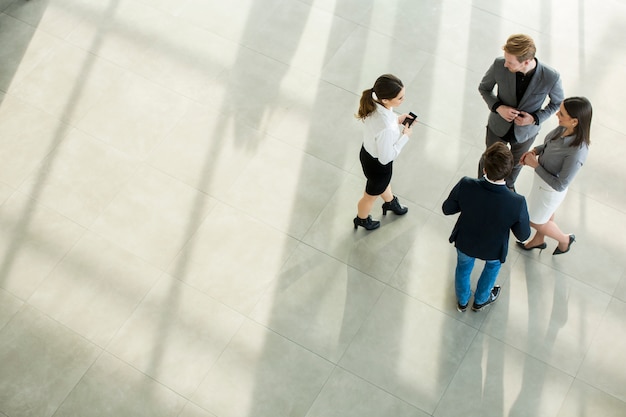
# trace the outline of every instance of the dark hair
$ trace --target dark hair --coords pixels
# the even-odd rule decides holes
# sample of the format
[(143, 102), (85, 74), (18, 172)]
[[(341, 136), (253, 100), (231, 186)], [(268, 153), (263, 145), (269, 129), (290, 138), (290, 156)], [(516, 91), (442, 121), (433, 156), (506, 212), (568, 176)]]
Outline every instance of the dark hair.
[(563, 100), (563, 105), (570, 117), (578, 120), (577, 124), (574, 128), (575, 139), (569, 146), (578, 147), (584, 142), (588, 147), (590, 144), (590, 129), (592, 117), (592, 107), (590, 101), (584, 97), (570, 97)]
[[(397, 77), (391, 74), (383, 74), (375, 82), (373, 88), (364, 90), (360, 99), (360, 103), (358, 111), (355, 117), (362, 120), (369, 116), (373, 112), (376, 110), (376, 102), (382, 104), (382, 99), (392, 99), (398, 96), (398, 95), (404, 86), (401, 80)], [(372, 92), (374, 92), (378, 100), (374, 100)]]
[(502, 142), (496, 142), (487, 148), (483, 155), (484, 167), (487, 178), (492, 181), (498, 181), (503, 179), (510, 174), (514, 165), (514, 161), (512, 153), (508, 147)]
[(534, 59), (536, 51), (536, 47), (533, 40), (530, 36), (523, 34), (514, 34), (508, 38), (506, 43), (503, 47), (504, 51), (516, 57), (520, 63), (528, 59)]

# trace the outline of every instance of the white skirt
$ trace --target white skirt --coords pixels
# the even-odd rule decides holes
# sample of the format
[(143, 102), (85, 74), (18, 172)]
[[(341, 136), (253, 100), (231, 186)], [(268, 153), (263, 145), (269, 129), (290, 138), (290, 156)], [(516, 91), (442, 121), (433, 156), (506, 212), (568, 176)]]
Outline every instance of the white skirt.
[(548, 184), (535, 172), (532, 188), (527, 200), (530, 221), (539, 225), (547, 223), (556, 210), (564, 199), (567, 193), (567, 188), (562, 191), (556, 191)]

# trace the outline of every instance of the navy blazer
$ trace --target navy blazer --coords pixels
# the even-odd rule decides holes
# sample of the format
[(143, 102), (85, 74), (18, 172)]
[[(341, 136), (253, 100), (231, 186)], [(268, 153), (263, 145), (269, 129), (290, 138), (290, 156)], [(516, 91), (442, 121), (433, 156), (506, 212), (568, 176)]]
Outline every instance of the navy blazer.
[[(507, 105), (537, 116), (539, 125), (535, 124), (523, 126), (514, 125), (514, 131), (516, 140), (521, 143), (533, 138), (538, 134), (541, 124), (558, 110), (564, 98), (564, 94), (559, 73), (552, 68), (537, 61), (535, 72), (521, 101), (517, 103), (516, 84), (516, 75), (504, 67), (505, 59), (499, 56), (485, 74), (479, 85), (478, 89), (484, 100), (491, 110), (496, 102)], [(503, 137), (509, 129), (512, 122), (508, 122), (496, 112), (490, 111), (488, 122), (489, 129), (499, 137)], [(547, 105), (542, 107), (546, 98), (550, 98)], [(493, 93), (495, 85), (497, 85), (497, 95)]]
[(485, 260), (499, 260), (504, 263), (508, 252), (509, 231), (512, 231), (518, 240), (523, 241), (529, 238), (531, 232), (526, 201), (524, 197), (510, 190), (504, 185), (498, 185), (490, 183), (484, 178), (477, 179), (464, 176), (454, 187), (442, 206), (443, 213), (447, 215), (461, 212), (448, 241), (455, 243), (456, 248), (469, 256)]

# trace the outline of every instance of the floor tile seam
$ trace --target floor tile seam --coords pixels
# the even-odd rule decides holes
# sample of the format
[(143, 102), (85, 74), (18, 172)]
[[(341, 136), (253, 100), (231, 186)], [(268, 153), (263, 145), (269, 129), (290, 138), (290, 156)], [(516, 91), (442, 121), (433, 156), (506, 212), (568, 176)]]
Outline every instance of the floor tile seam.
[[(354, 22), (356, 25), (355, 30), (349, 35), (353, 35), (356, 30), (360, 28), (366, 32), (371, 32), (377, 35), (382, 37), (387, 38), (399, 44), (404, 47), (409, 46), (404, 38), (401, 38), (394, 34), (391, 34), (371, 26), (370, 21), (373, 20), (373, 16), (370, 14), (367, 15), (371, 18), (367, 21)], [(435, 55), (427, 51), (419, 49), (418, 52), (431, 56), (435, 56)], [(414, 48), (410, 47), (406, 50), (412, 50), (416, 48)]]
[(320, 386), (316, 394), (311, 399), (307, 409), (304, 415), (305, 416), (307, 416), (311, 410), (313, 408), (320, 397), (325, 388), (332, 377), (334, 373), (337, 368), (337, 364), (333, 364), (333, 367), (326, 377), (324, 381)]
[[(11, 321), (25, 308), (30, 308), (57, 324), (67, 331), (77, 336), (101, 351), (106, 351), (110, 353), (108, 350), (120, 331), (138, 308), (152, 288), (151, 286), (137, 303), (124, 321), (106, 342), (104, 345), (87, 337), (47, 312), (43, 310), (35, 305), (30, 303), (31, 294), (29, 300), (23, 301), (23, 304), (20, 308), (7, 323), (7, 324)], [(33, 295), (38, 291), (36, 290)]]
[(544, 32), (538, 29), (531, 26), (527, 26), (524, 21), (518, 21), (510, 18), (502, 14), (497, 13), (482, 7), (476, 5), (472, 5), (471, 7), (482, 12), (507, 23), (509, 23), (509, 26), (514, 27), (522, 28), (525, 30), (517, 30), (518, 33), (538, 33), (544, 36), (552, 37), (552, 32)]
[[(59, 216), (64, 218), (82, 228), (92, 232), (93, 226), (106, 210), (115, 200), (136, 175), (139, 171), (142, 163), (138, 162), (137, 165), (124, 183), (114, 192), (109, 200), (94, 216), (91, 222), (83, 223), (78, 219), (71, 217), (48, 203), (39, 196), (41, 192), (37, 195), (32, 194), (29, 190), (22, 189), (25, 183), (27, 183), (28, 179), (33, 176), (35, 172), (29, 174), (11, 196), (15, 194), (22, 195), (36, 202), (36, 204), (54, 213)], [(44, 167), (39, 165), (36, 170), (40, 170)]]
[[(617, 205), (613, 205), (609, 202), (601, 200), (595, 197), (591, 194), (576, 188), (568, 190), (568, 194), (570, 192), (575, 193), (587, 199), (595, 202), (599, 205), (604, 207), (615, 211), (623, 215), (626, 215), (626, 207), (620, 207)], [(610, 184), (606, 187), (610, 189)]]
[[(21, 237), (29, 235), (29, 229), (32, 219), (30, 213), (40, 206), (60, 217), (77, 226), (80, 231), (75, 240), (57, 260), (50, 266), (49, 270), (37, 285), (35, 289), (24, 299), (11, 292), (11, 294), (26, 304), (38, 290), (43, 283), (48, 279), (69, 254), (85, 236), (89, 229), (70, 218), (50, 207), (49, 207), (34, 197), (21, 191), (17, 190), (12, 195), (18, 193), (30, 200), (27, 210), (28, 218), (21, 216), (18, 224), (14, 230), (13, 235), (18, 237), (11, 239), (11, 246), (8, 252), (17, 252), (10, 257), (15, 258), (20, 249), (21, 245), (19, 241)], [(7, 260), (7, 253), (6, 251), (0, 266), (3, 274), (5, 274), (6, 263), (13, 260)], [(53, 243), (53, 239), (45, 239), (48, 235), (37, 235), (39, 241), (48, 241)]]
[(434, 407), (431, 415), (435, 416), (445, 397), (450, 387), (458, 376), (463, 364), (468, 356), (467, 356), (472, 346), (477, 338), (480, 331), (478, 328), (467, 345), (463, 354), (462, 358), (460, 358), (455, 370), (444, 389), (442, 391), (438, 401), (437, 402)]
[(85, 237), (89, 231), (89, 229), (81, 225), (75, 221), (66, 217), (62, 213), (55, 212), (56, 214), (65, 218), (70, 222), (75, 224), (82, 229), (80, 234), (72, 244), (68, 246), (67, 250), (63, 254), (50, 268), (47, 274), (41, 280), (36, 287), (25, 301), (30, 303), (30, 301), (34, 295), (34, 294), (38, 292), (41, 287), (54, 273), (61, 264), (65, 262), (69, 255), (78, 245)]
[[(102, 348), (111, 354), (113, 354), (110, 349), (111, 349), (118, 336), (121, 332), (126, 326), (133, 318), (148, 296), (157, 286), (161, 281), (166, 279), (170, 276), (164, 271), (160, 271), (159, 277), (157, 277), (149, 288), (146, 288), (143, 294), (135, 303), (132, 309), (130, 310), (125, 318), (111, 335)], [(155, 268), (157, 267), (150, 265)]]
[[(411, 403), (395, 394), (384, 387), (379, 385), (375, 381), (371, 381), (367, 379), (347, 368), (341, 365), (341, 361), (338, 361), (333, 370), (337, 369), (350, 375), (355, 378), (360, 380), (366, 384), (377, 389), (391, 397), (395, 400), (405, 405), (421, 412), (429, 416), (434, 415), (434, 413), (429, 413), (428, 411), (421, 408), (416, 405)], [(332, 371), (329, 378), (332, 377)]]
[[(349, 261), (339, 258), (332, 254), (307, 242), (306, 237), (311, 228), (309, 228), (302, 238), (296, 238), (299, 243), (311, 248), (357, 271), (381, 283), (395, 288), (396, 287), (391, 286), (396, 273), (409, 253), (411, 248), (415, 243), (415, 241), (412, 242), (406, 253), (404, 253), (393, 270), (389, 275), (389, 280), (385, 281), (381, 278), (362, 268), (356, 265), (352, 265)], [(430, 209), (415, 203), (430, 214), (420, 227), (422, 227), (428, 222), (428, 218), (433, 215), (439, 215)], [(357, 175), (349, 173), (351, 175), (355, 178), (359, 177)], [(322, 213), (320, 213), (316, 219), (317, 220)], [(349, 222), (347, 222), (347, 229), (351, 226), (348, 226)], [(314, 221), (311, 226), (312, 227), (315, 223)]]
[[(279, 142), (295, 151), (299, 152), (320, 162), (335, 168), (346, 174), (354, 174), (347, 169), (343, 166), (327, 160), (323, 159), (319, 156), (314, 154), (310, 150), (305, 147), (297, 146), (287, 140), (269, 132), (260, 130), (255, 127), (251, 125), (247, 125), (250, 127), (275, 141)], [(315, 137), (308, 135), (307, 136), (306, 144), (314, 142)], [(352, 160), (352, 158), (346, 158), (343, 160), (347, 161)]]
[[(544, 366), (551, 369), (572, 379), (572, 380), (577, 377), (570, 372), (550, 363), (543, 359), (538, 357), (534, 353), (527, 352), (501, 338), (486, 332), (481, 325), (481, 327), (476, 334), (481, 333), (485, 337), (495, 340), (505, 346), (509, 349), (512, 349), (520, 354), (525, 357), (528, 357), (540, 363)], [(556, 350), (552, 349), (551, 352), (551, 357), (553, 357), (552, 353), (560, 353)], [(581, 359), (579, 365), (583, 363), (583, 359)], [(527, 343), (526, 346), (532, 346)], [(485, 320), (483, 324), (487, 321)]]
[[(261, 217), (256, 216), (254, 211), (234, 205), (226, 199), (221, 198), (218, 194), (213, 194), (196, 188), (182, 181), (181, 179), (174, 177), (170, 174), (157, 168), (155, 168), (150, 165), (150, 167), (158, 170), (179, 182), (191, 188), (200, 193), (204, 194), (216, 202), (216, 204), (220, 204), (228, 208), (257, 222), (279, 234), (286, 236), (294, 241), (301, 242), (303, 237), (300, 237), (294, 234), (290, 231), (281, 230), (276, 226), (266, 221)], [(204, 219), (206, 221), (210, 213), (216, 208), (214, 207), (207, 213)], [(177, 257), (180, 253), (180, 250), (176, 255)], [(186, 246), (186, 243), (182, 246)]]
[[(205, 27), (192, 22), (176, 14), (173, 14), (152, 5), (141, 3), (146, 6), (158, 11), (158, 12), (169, 16), (182, 24), (189, 26), (217, 37), (227, 42), (235, 44), (238, 48), (243, 48), (288, 67), (293, 66), (289, 63), (283, 62), (280, 60), (255, 49), (252, 47), (240, 41), (235, 40), (225, 36), (218, 32), (213, 31)], [(173, 89), (169, 89), (167, 85), (158, 84), (158, 85), (182, 96), (200, 104), (206, 105), (207, 103), (199, 102), (193, 98), (180, 93)], [(109, 60), (101, 56), (99, 57), (119, 67), (132, 72), (139, 77), (139, 74), (132, 71), (132, 68), (126, 68)], [(309, 75), (319, 76), (319, 72), (308, 72), (303, 68), (295, 68)], [(229, 67), (224, 67), (214, 79), (218, 79), (220, 75), (229, 69)], [(70, 40), (60, 38), (63, 40), (76, 47)], [(149, 81), (154, 82), (156, 81), (141, 77)], [(69, 37), (74, 32), (70, 32), (67, 36)], [(147, 51), (150, 47), (149, 45), (146, 49)], [(314, 7), (313, 5), (307, 4), (309, 6)], [(301, 3), (306, 4), (300, 0)], [(88, 49), (86, 52), (90, 52)]]
[[(143, 161), (148, 160), (153, 153), (170, 135), (181, 122), (184, 118), (192, 104), (203, 106), (208, 108), (206, 104), (189, 97), (165, 84), (162, 84), (156, 80), (149, 78), (142, 74), (137, 72), (131, 68), (124, 67), (105, 57), (88, 50), (83, 50), (85, 53), (116, 67), (120, 70), (120, 74), (110, 79), (111, 85), (118, 85), (126, 79), (136, 77), (151, 86), (160, 89), (180, 98), (185, 100), (184, 107), (176, 119), (172, 121), (168, 127), (159, 132), (160, 139), (152, 145), (152, 148), (147, 151), (145, 155), (135, 157), (122, 149), (118, 148), (95, 135), (89, 132), (79, 129), (83, 132), (113, 147), (131, 158)], [(106, 96), (107, 90), (103, 90), (92, 101), (89, 106), (84, 108), (82, 116), (77, 118), (75, 121), (67, 120), (62, 116), (61, 121), (66, 123), (77, 129), (81, 122), (102, 100)], [(83, 49), (77, 46), (72, 46), (81, 49)]]
[[(8, 185), (12, 190), (9, 196), (4, 203), (0, 204), (0, 207), (12, 198), (23, 198), (31, 201), (26, 210), (22, 210), (20, 213), (33, 211), (40, 207), (74, 224), (81, 229), (85, 230), (89, 230), (90, 225), (85, 225), (63, 213), (47, 203), (38, 196), (40, 195), (34, 195), (27, 191), (20, 188), (24, 185), (23, 181), (19, 188), (13, 188), (12, 186)], [(20, 220), (25, 216), (19, 216)]]
[[(413, 302), (417, 302), (454, 320), (473, 329), (477, 332), (480, 331), (483, 321), (476, 325), (470, 322), (460, 319), (459, 313), (454, 306), (450, 306), (450, 309), (446, 310), (443, 310), (437, 306), (430, 303), (424, 300), (417, 298), (411, 294), (406, 291), (389, 284), (388, 286), (393, 290), (398, 292), (410, 298)], [(476, 312), (472, 312), (469, 314), (476, 314)]]
[(611, 392), (606, 391), (606, 389), (593, 383), (593, 382), (583, 378), (577, 376), (573, 379), (572, 385), (577, 381), (600, 392), (601, 393), (623, 404), (626, 411), (626, 399), (619, 397)]
[[(60, 37), (52, 33), (43, 32), (55, 38), (59, 41), (59, 45), (42, 56), (39, 60), (23, 78), (40, 66), (49, 55), (56, 53), (62, 44), (70, 48), (82, 51), (86, 57), (92, 57), (89, 59), (101, 61), (119, 70), (120, 74), (110, 81), (114, 83), (119, 82), (125, 78), (129, 74), (142, 80), (149, 84), (160, 88), (170, 93), (196, 104), (207, 108), (209, 104), (176, 90), (166, 83), (162, 83), (157, 79), (149, 78), (137, 71), (131, 66), (125, 66), (98, 52), (91, 49), (92, 45), (87, 48)], [(37, 108), (44, 112), (66, 124), (70, 124), (74, 127), (80, 123), (82, 117), (76, 119), (73, 123), (64, 116), (51, 113), (45, 108)], [(83, 117), (95, 106), (106, 93), (106, 91), (102, 91), (89, 107), (84, 109)], [(213, 76), (212, 80), (216, 81), (224, 73), (230, 69), (228, 67), (224, 67)], [(181, 120), (185, 112), (183, 112), (179, 118), (162, 137), (166, 137), (169, 133)], [(37, 27), (36, 30), (44, 30)], [(148, 48), (144, 52), (150, 49)]]
[[(345, 347), (338, 357), (336, 361), (330, 359), (310, 348), (304, 345), (278, 330), (272, 329), (271, 324), (266, 324), (257, 320), (249, 314), (244, 316), (245, 318), (288, 341), (311, 353), (329, 363), (336, 366), (340, 363), (352, 344), (355, 338), (371, 315), (383, 294), (384, 288), (370, 304), (369, 308), (365, 314), (363, 314), (363, 318), (358, 327), (354, 329), (351, 339), (346, 343)], [(265, 294), (269, 289), (264, 292)]]
[[(337, 19), (353, 24), (354, 28), (350, 34), (346, 36), (340, 44), (336, 45), (336, 50), (331, 55), (325, 54), (324, 62), (321, 68), (317, 71), (311, 72), (299, 66), (294, 66), (289, 62), (283, 62), (266, 54), (256, 50), (252, 47), (241, 41), (237, 41), (226, 38), (215, 32), (211, 31), (214, 34), (237, 44), (242, 47), (245, 47), (250, 50), (282, 64), (292, 67), (293, 66), (296, 70), (301, 71), (308, 75), (321, 77), (325, 67), (347, 41), (351, 34), (360, 26), (361, 26), (359, 22), (351, 20), (338, 14), (332, 12), (318, 6), (314, 3), (309, 3), (301, 0), (297, 0), (299, 3), (308, 8), (325, 14), (330, 17), (330, 20)], [(275, 5), (275, 9), (281, 6)]]
[[(575, 372), (575, 378), (579, 379), (587, 384), (605, 392), (603, 388), (595, 386), (591, 382), (584, 379), (580, 377), (580, 373), (582, 368), (586, 361), (599, 333), (602, 326), (608, 314), (611, 303), (614, 297), (612, 297), (606, 305), (601, 317), (598, 321), (598, 324), (592, 328), (592, 334), (589, 338), (590, 342), (586, 347), (585, 351), (581, 358), (580, 362)], [(626, 305), (626, 302), (623, 303)]]
[(238, 316), (242, 319), (242, 322), (249, 318), (249, 314), (245, 313), (226, 303), (216, 298), (211, 294), (195, 286), (194, 285), (167, 272), (163, 271), (160, 275), (149, 289), (147, 289), (141, 300), (139, 300), (131, 313), (129, 313), (127, 318), (110, 339), (105, 348), (109, 349), (114, 341), (116, 340), (117, 336), (125, 326), (134, 316), (136, 312), (141, 306), (153, 289), (157, 287), (161, 282), (170, 281), (171, 283), (183, 288), (189, 289), (207, 298), (212, 302), (221, 307)]
[(340, 361), (335, 362), (319, 353), (277, 330), (276, 330), (269, 325), (259, 321), (252, 317), (246, 316), (245, 319), (261, 327), (267, 331), (279, 337), (285, 341), (311, 354), (334, 367)]
[[(622, 273), (621, 278), (617, 280), (615, 287), (612, 292), (606, 292), (602, 287), (595, 286), (588, 282), (584, 281), (580, 279), (568, 272), (564, 271), (560, 269), (552, 263), (550, 263), (547, 261), (543, 262), (535, 257), (534, 257), (532, 253), (524, 252), (520, 249), (513, 249), (521, 256), (526, 257), (532, 261), (536, 262), (543, 266), (548, 268), (567, 278), (572, 280), (583, 287), (587, 287), (600, 292), (612, 298), (616, 298), (615, 293), (619, 286), (621, 280), (624, 276)], [(623, 274), (626, 270), (626, 266), (621, 269)], [(523, 278), (527, 279), (528, 277), (525, 273)], [(554, 254), (549, 256), (555, 256)]]
[(569, 397), (575, 382), (576, 382), (576, 378), (574, 377), (570, 382), (565, 393), (565, 394), (561, 400), (559, 406), (556, 410), (557, 410), (557, 416), (561, 415), (562, 410), (564, 406), (566, 403), (566, 401)]
[[(320, 78), (322, 73), (323, 67), (318, 71), (310, 71), (305, 68), (299, 66), (295, 66), (290, 62), (285, 62), (278, 58), (272, 56), (262, 51), (258, 50), (251, 46), (245, 44), (245, 43), (229, 40), (230, 41), (236, 43), (239, 48), (244, 48), (249, 51), (262, 57), (277, 63), (286, 68), (292, 68), (301, 73), (315, 78)], [(231, 69), (231, 67), (227, 67), (226, 69)], [(210, 32), (214, 34), (214, 32)]]
[(80, 377), (71, 389), (68, 390), (64, 398), (58, 402), (58, 406), (54, 410), (51, 415), (53, 417), (57, 414), (58, 411), (62, 409), (63, 406), (73, 393), (80, 385), (84, 380), (89, 371), (94, 368), (95, 365), (104, 353), (104, 349), (100, 349), (100, 351), (92, 363), (88, 366)]
[[(111, 240), (106, 236), (93, 229), (93, 225), (99, 218), (99, 217), (92, 222), (92, 227), (87, 228), (87, 232), (92, 234), (102, 240), (113, 246), (117, 249), (139, 260), (154, 269), (159, 271), (159, 277), (163, 274), (167, 274), (167, 267), (162, 267), (154, 263), (149, 259), (140, 254), (137, 253), (132, 250), (119, 245), (116, 241)], [(84, 235), (77, 240), (80, 241), (86, 236)]]
[[(337, 360), (336, 366), (339, 366), (342, 362), (350, 348), (354, 342), (356, 337), (358, 336), (365, 325), (371, 317), (386, 290), (384, 286), (375, 298), (370, 304), (360, 323), (356, 329), (355, 327), (351, 340), (346, 344), (345, 348)], [(385, 283), (382, 284), (386, 285)]]
[(215, 207), (209, 208), (192, 231), (188, 226), (185, 230), (189, 233), (183, 235), (180, 241), (179, 248), (172, 256), (168, 263), (163, 267), (158, 266), (142, 255), (121, 246), (100, 233), (94, 230), (94, 226), (107, 210), (128, 187), (132, 182), (138, 178), (140, 173), (146, 168), (152, 169), (167, 177), (176, 183), (190, 188), (196, 195), (196, 199), (202, 196), (204, 200), (213, 201), (218, 201), (215, 197), (205, 191), (201, 190), (190, 185), (166, 171), (151, 164), (147, 161), (137, 161), (135, 166), (132, 172), (124, 182), (113, 194), (107, 204), (105, 204), (90, 225), (86, 226), (87, 230), (120, 249), (131, 254), (151, 266), (164, 273), (168, 273), (172, 265), (175, 264), (177, 258), (187, 247), (189, 243), (199, 232), (200, 226), (209, 216)]
[[(108, 241), (110, 241), (93, 230), (94, 226), (97, 222), (111, 206), (123, 192), (127, 190), (129, 185), (135, 180), (139, 178), (139, 175), (146, 166), (154, 168), (145, 161), (138, 159), (128, 158), (132, 167), (126, 179), (118, 185), (114, 192), (112, 192), (108, 202), (103, 205), (88, 225), (84, 225), (90, 232), (95, 233), (99, 236)], [(87, 135), (94, 140), (109, 147), (117, 152), (119, 152), (126, 156), (129, 155), (112, 145), (99, 139), (84, 131), (76, 128), (80, 133)], [(149, 262), (130, 250), (124, 249), (125, 251), (129, 252), (147, 262)], [(111, 242), (117, 247), (123, 248), (119, 246), (115, 242)], [(167, 173), (160, 171), (164, 174)]]
[[(323, 159), (319, 156), (314, 154), (308, 149), (295, 145), (292, 143), (271, 133), (262, 131), (255, 128), (254, 129), (260, 132), (265, 136), (282, 144), (292, 150), (303, 154), (331, 168), (337, 169), (339, 171), (345, 176), (357, 178), (361, 179), (361, 177), (352, 172), (350, 168), (346, 168), (336, 164), (334, 162)], [(345, 183), (346, 179), (341, 179), (338, 186), (333, 193), (333, 197), (337, 193), (338, 189), (341, 184)], [(354, 164), (357, 161), (351, 157), (347, 157), (345, 161), (354, 160)], [(315, 138), (308, 137), (311, 139), (307, 139), (307, 143), (309, 143)], [(303, 175), (299, 175), (299, 179), (303, 177)]]
[(21, 0), (15, 0), (7, 5), (3, 10), (0, 10), (0, 15), (7, 16), (17, 21), (34, 29), (35, 32), (40, 30), (46, 34), (59, 40), (65, 40), (61, 37), (60, 37), (54, 33), (39, 27), (41, 21), (36, 22), (38, 24), (33, 24), (28, 21), (23, 19), (19, 16), (14, 15), (9, 13), (9, 9), (15, 4), (16, 4)]
[[(9, 92), (4, 95), (7, 96), (14, 100), (18, 101), (28, 108), (45, 114), (56, 121), (57, 125), (54, 129), (55, 132), (50, 139), (46, 153), (41, 155), (40, 159), (34, 168), (25, 174), (23, 179), (14, 188), (18, 190), (27, 182), (30, 177), (35, 176), (39, 177), (38, 173), (48, 164), (49, 159), (58, 152), (59, 147), (64, 143), (74, 126), (70, 123), (60, 118), (56, 115), (51, 113), (46, 109), (35, 106), (25, 101), (20, 97)], [(0, 108), (4, 100), (0, 99)], [(15, 185), (9, 185), (12, 187)]]
[[(208, 294), (193, 286), (188, 283), (170, 275), (163, 271), (151, 287), (147, 289), (141, 299), (137, 301), (133, 309), (108, 340), (104, 346), (90, 340), (59, 322), (59, 323), (72, 332), (81, 336), (81, 337), (101, 350), (121, 361), (155, 382), (191, 402), (194, 395), (202, 384), (211, 370), (219, 360), (219, 359), (228, 348), (245, 323), (246, 320), (251, 320), (248, 316)], [(241, 317), (241, 322), (230, 337), (207, 371), (193, 391), (189, 397), (179, 392), (174, 388), (167, 385), (167, 383), (139, 368), (114, 352), (113, 346), (116, 341), (118, 336), (129, 322), (132, 320), (135, 314), (140, 308), (151, 292), (162, 280), (176, 280), (180, 285), (191, 289), (209, 298), (215, 303), (225, 308)]]
[[(568, 275), (568, 278), (572, 279), (583, 285), (597, 290), (609, 296), (609, 300), (606, 304), (602, 313), (602, 317), (598, 321), (598, 325), (594, 328), (593, 335), (589, 337), (589, 342), (576, 367), (576, 370), (573, 374), (568, 371), (551, 364), (529, 352), (522, 351), (521, 349), (503, 339), (505, 338), (498, 337), (487, 332), (484, 327), (486, 326), (487, 320), (484, 320), (480, 325), (478, 330), (482, 333), (503, 343), (533, 358), (575, 378), (577, 377), (581, 367), (584, 363), (586, 357), (594, 342), (596, 336), (607, 312), (611, 302), (614, 297), (584, 282), (578, 280)], [(550, 356), (553, 357), (553, 353), (558, 353), (558, 350), (552, 349), (550, 351)], [(526, 346), (531, 346), (528, 342)]]
[[(140, 374), (145, 378), (149, 380), (153, 383), (169, 391), (178, 397), (189, 402), (193, 402), (191, 398), (194, 395), (188, 396), (167, 385), (167, 383), (147, 373), (143, 370), (137, 367), (132, 363), (127, 361), (123, 358), (108, 350), (102, 349), (102, 350), (97, 358), (91, 365), (88, 370), (94, 367), (99, 360), (106, 354), (112, 357), (116, 360), (119, 361), (136, 372)], [(86, 371), (81, 380), (86, 376), (88, 372)]]
[[(222, 348), (218, 355), (216, 355), (214, 360), (212, 364), (208, 367), (204, 375), (200, 378), (198, 383), (189, 396), (188, 401), (195, 405), (196, 405), (205, 410), (211, 412), (198, 404), (193, 400), (196, 396), (200, 389), (211, 373), (217, 364), (218, 364), (225, 353), (229, 348), (238, 334), (242, 331), (243, 327), (245, 326), (246, 320), (257, 323), (247, 316), (237, 312), (239, 314), (243, 317), (237, 329), (233, 331), (228, 341), (224, 343)], [(258, 323), (262, 327), (266, 327), (259, 323)]]
[[(308, 243), (304, 241), (299, 241), (299, 244), (307, 247), (335, 261), (340, 264), (345, 265), (345, 266), (354, 270), (381, 284), (385, 287), (391, 287), (392, 289), (396, 289), (391, 286), (386, 282), (379, 278), (373, 275), (369, 272), (358, 267), (359, 266), (352, 265), (347, 261), (337, 257), (331, 253), (329, 253)], [(374, 303), (375, 305), (378, 301), (378, 298)], [(384, 292), (384, 288), (380, 293)]]
[[(92, 61), (95, 59), (104, 62), (121, 71), (129, 72), (150, 82), (156, 85), (160, 85), (153, 81), (141, 76), (130, 68), (128, 68), (88, 48), (87, 49), (53, 33), (39, 27), (39, 25), (35, 26), (30, 25), (28, 22), (22, 22), (34, 28), (35, 32), (40, 31), (53, 38), (59, 43), (48, 49), (49, 49), (47, 53), (42, 55), (39, 59), (25, 75), (23, 78), (24, 79), (37, 68), (42, 65), (45, 60), (51, 55), (56, 54), (63, 46), (81, 51)], [(67, 124), (73, 124), (62, 115), (52, 114), (44, 107), (39, 109)], [(92, 108), (105, 92), (104, 90), (90, 107), (85, 110), (85, 114)], [(80, 117), (76, 122), (77, 123), (80, 121)], [(70, 36), (72, 32), (71, 32), (66, 36)], [(15, 19), (20, 20), (15, 17), (11, 16)], [(120, 74), (120, 78), (124, 77)]]
[(89, 345), (101, 352), (105, 350), (105, 348), (97, 343), (89, 339), (85, 336), (76, 331), (57, 319), (53, 316), (27, 301), (24, 301), (22, 306), (19, 309), (7, 323), (8, 324), (13, 321), (16, 317), (26, 309), (32, 309), (38, 314), (44, 317), (52, 322), (57, 326), (61, 328), (65, 331), (71, 334), (80, 339), (88, 345)]

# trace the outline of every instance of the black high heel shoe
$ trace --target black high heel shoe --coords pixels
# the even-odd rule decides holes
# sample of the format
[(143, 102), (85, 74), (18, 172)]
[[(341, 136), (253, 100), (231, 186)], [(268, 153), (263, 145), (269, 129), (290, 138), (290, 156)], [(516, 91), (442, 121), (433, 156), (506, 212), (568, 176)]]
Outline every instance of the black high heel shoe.
[(386, 202), (382, 205), (383, 215), (386, 215), (387, 211), (389, 210), (393, 211), (396, 215), (403, 215), (407, 213), (408, 209), (407, 207), (402, 206), (399, 202), (398, 197), (394, 196), (391, 202)]
[(524, 243), (519, 241), (516, 241), (517, 246), (526, 251), (529, 251), (535, 249), (540, 249), (540, 252), (547, 247), (547, 244), (544, 242), (538, 245), (530, 247), (526, 247)]
[(570, 234), (569, 237), (569, 242), (567, 247), (566, 250), (563, 251), (558, 248), (558, 245), (556, 248), (553, 253), (553, 255), (557, 255), (566, 253), (570, 250), (571, 246), (575, 241), (575, 236), (574, 234)]
[(373, 221), (370, 214), (366, 219), (362, 219), (357, 216), (358, 217), (355, 217), (353, 221), (354, 225), (354, 229), (357, 229), (359, 225), (367, 230), (372, 230), (377, 229), (380, 225), (380, 221), (374, 220)]

